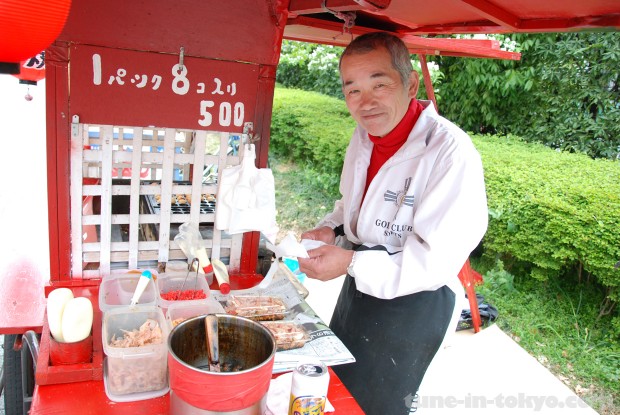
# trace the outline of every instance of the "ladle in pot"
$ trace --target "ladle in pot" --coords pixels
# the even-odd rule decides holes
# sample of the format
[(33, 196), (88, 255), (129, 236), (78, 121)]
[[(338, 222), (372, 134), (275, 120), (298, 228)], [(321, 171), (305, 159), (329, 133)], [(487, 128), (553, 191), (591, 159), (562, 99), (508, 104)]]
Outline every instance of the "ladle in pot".
[(218, 319), (217, 315), (209, 314), (204, 319), (206, 339), (206, 343), (209, 362), (209, 370), (212, 372), (220, 372), (219, 355), (218, 328)]

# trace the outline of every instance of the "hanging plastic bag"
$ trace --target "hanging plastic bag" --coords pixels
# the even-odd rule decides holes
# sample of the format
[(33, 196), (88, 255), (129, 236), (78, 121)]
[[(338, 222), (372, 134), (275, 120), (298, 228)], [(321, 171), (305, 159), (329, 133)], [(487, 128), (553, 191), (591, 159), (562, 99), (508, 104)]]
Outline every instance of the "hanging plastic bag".
[(269, 241), (274, 242), (278, 231), (276, 220), (275, 195), (275, 183), (271, 169), (258, 169), (255, 165), (255, 144), (245, 144), (243, 158), (240, 165), (224, 168), (220, 175), (217, 198), (217, 203), (215, 223), (216, 229), (226, 231), (230, 234), (235, 234), (252, 231), (261, 231)]

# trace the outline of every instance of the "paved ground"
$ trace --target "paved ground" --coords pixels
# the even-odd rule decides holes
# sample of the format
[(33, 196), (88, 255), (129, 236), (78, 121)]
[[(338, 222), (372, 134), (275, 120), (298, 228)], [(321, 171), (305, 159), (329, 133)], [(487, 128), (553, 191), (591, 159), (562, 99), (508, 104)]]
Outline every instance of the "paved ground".
[[(420, 389), (416, 415), (472, 414), (536, 414), (597, 415), (595, 411), (584, 402), (570, 389), (496, 326), (492, 325), (476, 334), (472, 330), (457, 332), (448, 338), (428, 370)], [(306, 301), (326, 323), (330, 320), (343, 278), (339, 278), (326, 283), (307, 279), (304, 284), (310, 293)]]

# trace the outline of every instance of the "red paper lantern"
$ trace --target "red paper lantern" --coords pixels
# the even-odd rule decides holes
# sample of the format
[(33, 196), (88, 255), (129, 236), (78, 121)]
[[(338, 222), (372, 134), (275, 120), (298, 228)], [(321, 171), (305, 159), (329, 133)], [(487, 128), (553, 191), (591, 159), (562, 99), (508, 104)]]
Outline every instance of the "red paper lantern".
[(44, 57), (45, 53), (44, 51), (27, 60), (20, 62), (19, 65), (20, 70), (19, 74), (13, 75), (18, 78), (20, 84), (35, 85), (37, 84), (37, 82), (45, 77), (45, 68)]
[(65, 24), (72, 0), (0, 0), (0, 63), (17, 63), (30, 58), (48, 47), (60, 34)]

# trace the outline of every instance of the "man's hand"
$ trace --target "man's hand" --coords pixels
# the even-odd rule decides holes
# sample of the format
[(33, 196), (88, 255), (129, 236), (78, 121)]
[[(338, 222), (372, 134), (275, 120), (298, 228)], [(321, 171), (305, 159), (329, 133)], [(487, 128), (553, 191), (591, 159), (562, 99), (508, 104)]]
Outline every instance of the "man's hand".
[(309, 258), (304, 258), (298, 257), (299, 267), (301, 272), (305, 273), (308, 277), (324, 281), (333, 279), (345, 274), (348, 267), (353, 257), (354, 251), (345, 249), (332, 245), (324, 245), (315, 249), (308, 251)]
[(301, 239), (305, 239), (321, 241), (329, 245), (335, 245), (335, 234), (333, 229), (327, 226), (322, 227), (316, 228), (312, 230), (302, 233)]

